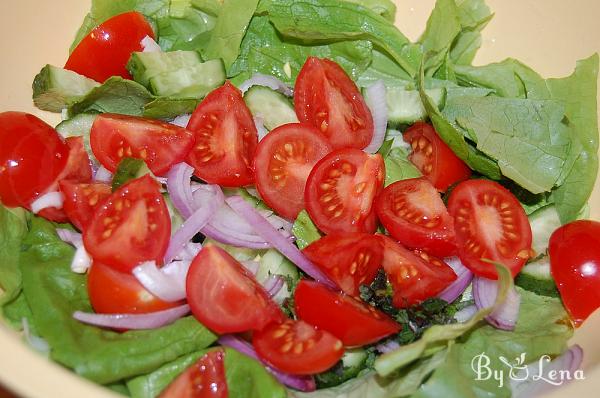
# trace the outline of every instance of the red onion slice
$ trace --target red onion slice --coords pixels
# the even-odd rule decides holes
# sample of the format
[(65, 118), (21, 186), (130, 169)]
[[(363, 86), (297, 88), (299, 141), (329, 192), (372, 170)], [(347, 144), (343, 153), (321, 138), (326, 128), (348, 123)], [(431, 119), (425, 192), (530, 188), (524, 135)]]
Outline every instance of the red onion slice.
[(167, 175), (167, 189), (174, 206), (177, 209), (184, 219), (188, 218), (194, 213), (195, 209), (194, 198), (192, 193), (190, 181), (194, 171), (194, 168), (185, 163), (179, 163), (170, 169)]
[(287, 85), (275, 77), (258, 73), (255, 73), (251, 78), (242, 83), (239, 87), (240, 91), (244, 94), (253, 86), (262, 86), (270, 88), (273, 90), (278, 91), (288, 97), (293, 97), (293, 90)]
[(262, 117), (256, 115), (253, 119), (256, 128), (258, 133), (258, 140), (261, 141), (268, 133), (269, 132), (264, 125), (264, 121)]
[(256, 261), (250, 260), (246, 261), (241, 261), (240, 263), (249, 271), (254, 275), (256, 275), (259, 269), (260, 265), (260, 263)]
[(186, 298), (186, 281), (187, 273), (190, 267), (191, 261), (175, 261), (166, 265), (160, 269), (156, 265), (155, 261), (150, 261), (141, 264), (133, 269), (132, 273), (145, 288), (151, 293), (162, 300), (168, 302), (174, 302), (182, 300)]
[(316, 390), (316, 384), (314, 378), (311, 376), (296, 376), (281, 372), (273, 368), (266, 364), (259, 358), (251, 344), (233, 335), (224, 335), (219, 338), (218, 342), (223, 346), (234, 349), (245, 355), (263, 363), (267, 371), (269, 372), (282, 384), (300, 391), (309, 392)]
[(377, 351), (383, 354), (394, 351), (400, 348), (400, 344), (396, 341), (392, 340), (388, 341), (389, 342), (379, 344), (375, 347)]
[(233, 246), (254, 249), (268, 249), (272, 246), (268, 243), (263, 241), (259, 242), (253, 242), (246, 240), (241, 239), (231, 236), (227, 231), (223, 231), (209, 224), (203, 228), (202, 233), (211, 239), (212, 239), (221, 243)]
[(270, 297), (275, 297), (273, 296), (277, 295), (284, 285), (284, 281), (282, 277), (278, 275), (272, 275), (267, 279), (263, 285), (264, 289), (266, 290)]
[(373, 117), (374, 129), (372, 140), (364, 149), (365, 152), (370, 153), (376, 153), (384, 142), (387, 128), (388, 118), (388, 113), (386, 97), (386, 88), (383, 80), (379, 80), (367, 88), (365, 99)]
[(437, 297), (449, 303), (453, 302), (461, 295), (471, 282), (473, 278), (473, 273), (464, 266), (458, 257), (445, 258), (444, 260), (454, 271), (458, 278), (437, 296)]
[(111, 172), (102, 166), (100, 166), (94, 175), (94, 181), (97, 182), (109, 183), (113, 180), (112, 179), (113, 176)]
[(33, 213), (36, 214), (44, 209), (49, 208), (62, 209), (64, 201), (64, 197), (62, 193), (57, 191), (53, 191), (42, 195), (32, 202), (30, 206)]
[(454, 319), (459, 323), (464, 323), (470, 320), (478, 311), (478, 309), (476, 305), (471, 305), (467, 307), (466, 307), (459, 311), (454, 315)]
[(152, 38), (148, 36), (145, 36), (141, 41), (140, 43), (143, 49), (143, 52), (162, 52), (162, 50), (158, 43)]
[[(508, 330), (513, 330), (517, 321), (519, 313), (521, 297), (513, 286), (507, 293), (507, 297), (503, 303), (494, 309), (492, 313), (486, 317), (487, 322), (499, 329)], [(498, 282), (496, 281), (476, 276), (473, 280), (473, 295), (476, 305), (479, 310), (494, 307), (495, 301), (498, 294)]]
[(299, 249), (268, 222), (254, 207), (239, 196), (235, 196), (225, 199), (230, 207), (250, 224), (253, 225), (257, 233), (304, 272), (314, 279), (331, 287), (335, 288), (337, 286), (311, 262), (309, 261)]
[(72, 260), (70, 268), (73, 272), (82, 274), (87, 272), (90, 266), (92, 261), (83, 244), (82, 238), (81, 234), (67, 229), (57, 228), (56, 231), (60, 239), (65, 242), (70, 244), (76, 248), (76, 251)]
[(146, 329), (155, 329), (172, 323), (189, 313), (190, 309), (188, 305), (184, 305), (161, 311), (144, 314), (104, 314), (88, 313), (77, 311), (73, 314), (73, 318), (83, 323), (106, 328), (135, 330)]
[(65, 242), (70, 244), (75, 247), (82, 245), (82, 234), (68, 229), (58, 228), (57, 227), (56, 232), (60, 239)]

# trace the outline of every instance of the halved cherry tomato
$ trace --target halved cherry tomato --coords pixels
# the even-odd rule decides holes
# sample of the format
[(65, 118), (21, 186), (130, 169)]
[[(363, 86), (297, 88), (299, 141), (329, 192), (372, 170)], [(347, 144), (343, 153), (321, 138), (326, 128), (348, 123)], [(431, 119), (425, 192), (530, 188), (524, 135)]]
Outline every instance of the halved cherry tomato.
[(120, 76), (127, 79), (132, 79), (126, 68), (132, 53), (142, 51), (143, 47), (141, 41), (147, 36), (154, 38), (154, 31), (143, 15), (137, 12), (128, 12), (110, 18), (92, 30), (74, 49), (66, 63), (65, 68), (102, 83), (112, 76)]
[(329, 277), (343, 291), (347, 294), (356, 296), (360, 294), (359, 287), (364, 284), (369, 285), (374, 279), (381, 266), (383, 258), (383, 246), (380, 240), (373, 235), (364, 233), (342, 233), (324, 236), (303, 249), (303, 253)]
[(357, 86), (339, 65), (330, 60), (309, 57), (301, 70), (296, 82), (294, 98), (296, 112), (300, 121), (311, 124), (321, 131), (330, 141), (334, 149), (347, 148), (364, 149), (370, 142), (374, 132), (374, 126), (371, 113)]
[(281, 310), (269, 297), (266, 291), (254, 278), (252, 274), (224, 250), (209, 243), (201, 251), (192, 263), (187, 276), (186, 288), (188, 302), (195, 317), (204, 325), (218, 334), (243, 332), (262, 329), (268, 323), (281, 321), (283, 317)]
[(549, 242), (549, 251), (552, 276), (556, 282), (563, 302), (571, 318), (576, 326), (580, 326), (600, 305), (600, 222), (587, 220), (580, 220), (562, 226), (553, 233)]
[(163, 301), (146, 290), (132, 274), (128, 273), (123, 273), (115, 270), (111, 267), (98, 262), (94, 262), (89, 270), (87, 288), (91, 304), (95, 312), (107, 314), (137, 314), (154, 312), (172, 308), (182, 304), (178, 302), (171, 303)]
[(404, 135), (404, 140), (411, 145), (413, 150), (408, 158), (439, 191), (444, 192), (453, 184), (468, 179), (471, 174), (470, 168), (459, 158), (454, 153), (438, 135), (431, 125), (423, 122), (417, 122), (406, 131)]
[(309, 375), (326, 371), (338, 362), (344, 353), (342, 342), (327, 331), (320, 330), (302, 321), (294, 321), (289, 319), (282, 323), (273, 323), (253, 335), (253, 345), (259, 357), (268, 364), (283, 372), (298, 375)]
[(96, 118), (92, 126), (90, 140), (92, 151), (101, 164), (111, 172), (115, 172), (120, 161), (125, 157), (131, 157), (144, 160), (152, 172), (157, 175), (164, 175), (175, 164), (183, 161), (193, 146), (194, 138), (191, 132), (183, 128), (168, 123), (146, 118), (112, 114), (102, 114)]
[(513, 277), (519, 272), (531, 254), (532, 233), (529, 221), (520, 203), (512, 193), (497, 183), (489, 180), (469, 180), (461, 183), (454, 188), (449, 198), (448, 207), (450, 214), (454, 217), (459, 256), (464, 265), (477, 275), (491, 279), (497, 279), (497, 273), (495, 267), (491, 264), (481, 260), (486, 259), (504, 264), (511, 270)]
[(224, 360), (225, 354), (223, 350), (219, 348), (208, 352), (175, 379), (159, 396), (159, 398), (228, 398), (228, 389), (225, 375)]
[(197, 142), (188, 156), (188, 160), (195, 169), (196, 176), (209, 183), (230, 187), (239, 187), (252, 184), (254, 180), (253, 165), (254, 155), (258, 141), (258, 134), (252, 116), (243, 99), (241, 92), (228, 81), (224, 85), (207, 95), (194, 112), (187, 127), (195, 136)]
[(281, 126), (273, 130), (264, 138), (260, 142), (257, 148), (254, 163), (256, 186), (264, 201), (280, 215), (289, 219), (295, 219), (300, 211), (304, 208), (304, 194), (306, 181), (314, 165), (332, 150), (328, 141), (311, 125), (294, 123)]
[(379, 219), (390, 235), (407, 247), (422, 249), (438, 257), (445, 257), (455, 254), (457, 249), (454, 228), (454, 221), (450, 216), (438, 192), (429, 181), (423, 178), (402, 180), (387, 186), (375, 201), (375, 208)]
[(129, 182), (121, 187), (110, 196), (96, 209), (92, 220), (88, 226), (83, 232), (83, 238), (86, 250), (94, 260), (105, 264), (123, 272), (129, 272), (143, 261), (155, 261), (161, 264), (169, 242), (171, 229), (170, 218), (166, 204), (159, 190), (159, 185), (149, 174)]
[(0, 199), (4, 205), (10, 207), (27, 206), (54, 183), (66, 166), (69, 153), (69, 148), (53, 128), (35, 116), (19, 112), (2, 112), (0, 116)]
[(360, 346), (378, 341), (385, 337), (399, 332), (402, 327), (388, 316), (365, 303), (343, 293), (339, 293), (315, 281), (301, 280), (294, 293), (295, 310), (298, 317), (322, 330), (326, 330), (341, 340), (345, 346)]
[(380, 154), (370, 155), (360, 150), (354, 149), (341, 149), (333, 152), (326, 156), (317, 163), (308, 177), (305, 192), (305, 202), (306, 208), (311, 218), (320, 229), (327, 234), (343, 232), (360, 232), (373, 233), (376, 229), (377, 221), (373, 204), (374, 198), (382, 191), (385, 172), (384, 162)]
[(105, 183), (82, 184), (75, 183), (67, 180), (64, 180), (59, 183), (61, 191), (65, 197), (63, 209), (71, 223), (81, 231), (83, 231), (91, 221), (93, 217), (95, 209), (111, 194), (111, 187)]
[(458, 278), (452, 268), (442, 261), (420, 250), (410, 251), (387, 236), (378, 235), (384, 244), (384, 252), (383, 267), (394, 290), (393, 305), (398, 308), (406, 308), (436, 296)]

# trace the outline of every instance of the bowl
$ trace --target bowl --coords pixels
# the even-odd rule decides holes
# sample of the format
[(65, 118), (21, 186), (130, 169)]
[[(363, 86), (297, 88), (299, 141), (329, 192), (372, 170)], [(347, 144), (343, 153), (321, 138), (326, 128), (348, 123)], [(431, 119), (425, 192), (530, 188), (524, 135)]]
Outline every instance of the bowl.
[[(486, 0), (496, 15), (484, 31), (483, 44), (474, 64), (483, 64), (511, 57), (519, 59), (546, 77), (558, 77), (570, 74), (578, 60), (600, 51), (600, 24), (596, 23), (600, 12), (600, 2), (593, 0)], [(62, 0), (54, 1), (23, 0), (4, 2), (0, 16), (0, 52), (3, 56), (0, 71), (0, 110), (18, 110), (32, 113), (55, 125), (60, 120), (58, 115), (45, 113), (34, 108), (31, 99), (31, 82), (36, 73), (47, 63), (62, 66), (66, 59), (69, 46), (90, 4), (80, 0)], [(87, 381), (68, 370), (36, 353), (23, 342), (22, 337), (4, 324), (0, 324), (0, 382), (21, 396), (39, 398), (59, 395), (63, 398), (77, 397), (100, 398), (118, 397), (108, 390)], [(573, 341), (583, 346), (585, 353), (584, 368), (586, 380), (574, 382), (553, 393), (552, 397), (595, 396), (600, 387), (600, 344), (595, 344), (600, 330), (600, 311), (577, 330)], [(397, 24), (404, 33), (412, 39), (416, 39), (424, 29), (426, 20), (434, 4), (434, 0), (396, 0), (398, 7)], [(598, 184), (590, 201), (592, 218), (600, 221), (600, 184)]]

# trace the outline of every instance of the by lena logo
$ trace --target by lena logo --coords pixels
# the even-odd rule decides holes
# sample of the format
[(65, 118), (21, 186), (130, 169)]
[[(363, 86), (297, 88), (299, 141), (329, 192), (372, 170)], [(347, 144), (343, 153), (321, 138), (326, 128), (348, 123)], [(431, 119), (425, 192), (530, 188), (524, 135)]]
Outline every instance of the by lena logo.
[(535, 363), (526, 364), (526, 354), (523, 353), (512, 361), (502, 356), (497, 359), (501, 362), (493, 365), (502, 365), (501, 368), (495, 368), (492, 364), (491, 358), (484, 352), (474, 357), (471, 362), (471, 367), (475, 375), (475, 380), (479, 381), (496, 380), (500, 389), (504, 386), (507, 378), (511, 384), (522, 382), (532, 381), (537, 382), (541, 381), (555, 386), (559, 386), (571, 380), (585, 380), (583, 370), (577, 370), (573, 372), (568, 369), (556, 369), (556, 366), (552, 366), (552, 358), (548, 355), (544, 355)]

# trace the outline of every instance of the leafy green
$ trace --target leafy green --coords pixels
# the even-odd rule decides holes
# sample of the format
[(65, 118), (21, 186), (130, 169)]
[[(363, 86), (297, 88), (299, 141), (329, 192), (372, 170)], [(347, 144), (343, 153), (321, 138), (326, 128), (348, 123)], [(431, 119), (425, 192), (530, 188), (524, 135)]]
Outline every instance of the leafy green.
[(333, 387), (341, 384), (349, 380), (358, 376), (363, 370), (367, 368), (375, 353), (375, 349), (373, 346), (366, 349), (358, 347), (360, 348), (347, 349), (341, 359), (337, 364), (325, 372), (314, 375), (318, 390), (319, 389)]
[(136, 178), (140, 176), (140, 172), (144, 167), (147, 169), (146, 165), (144, 161), (140, 159), (125, 157), (119, 163), (116, 171), (112, 180), (112, 192), (116, 191), (119, 187), (131, 180)]
[(22, 240), (27, 232), (26, 212), (22, 209), (8, 209), (0, 204), (0, 286), (3, 292), (0, 298), (0, 313), (4, 310), (4, 306), (16, 299), (21, 291), (21, 273), (18, 266), (21, 248)]
[(74, 311), (92, 311), (87, 294), (86, 276), (74, 273), (70, 269), (70, 261), (74, 253), (73, 248), (59, 239), (52, 224), (39, 218), (33, 218), (29, 232), (24, 241), (26, 248), (22, 253), (19, 261), (23, 280), (23, 291), (33, 315), (33, 322), (40, 336), (51, 345), (51, 357), (84, 377), (103, 384), (110, 383), (151, 372), (160, 366), (188, 353), (207, 347), (216, 340), (216, 336), (191, 317), (183, 318), (170, 325), (159, 329), (118, 333), (83, 324), (71, 318)]
[(395, 19), (396, 11), (396, 5), (393, 1), (389, 0), (341, 0), (351, 3), (355, 3), (367, 8), (380, 15), (389, 21), (393, 23)]
[(392, 148), (384, 158), (386, 176), (385, 177), (385, 187), (395, 182), (406, 179), (419, 177), (422, 175), (418, 169), (408, 160), (409, 150), (403, 147), (395, 147), (397, 148)]
[(321, 235), (317, 228), (312, 221), (306, 210), (302, 210), (298, 215), (294, 223), (292, 230), (293, 235), (296, 237), (296, 243), (301, 250), (311, 243), (321, 238)]

